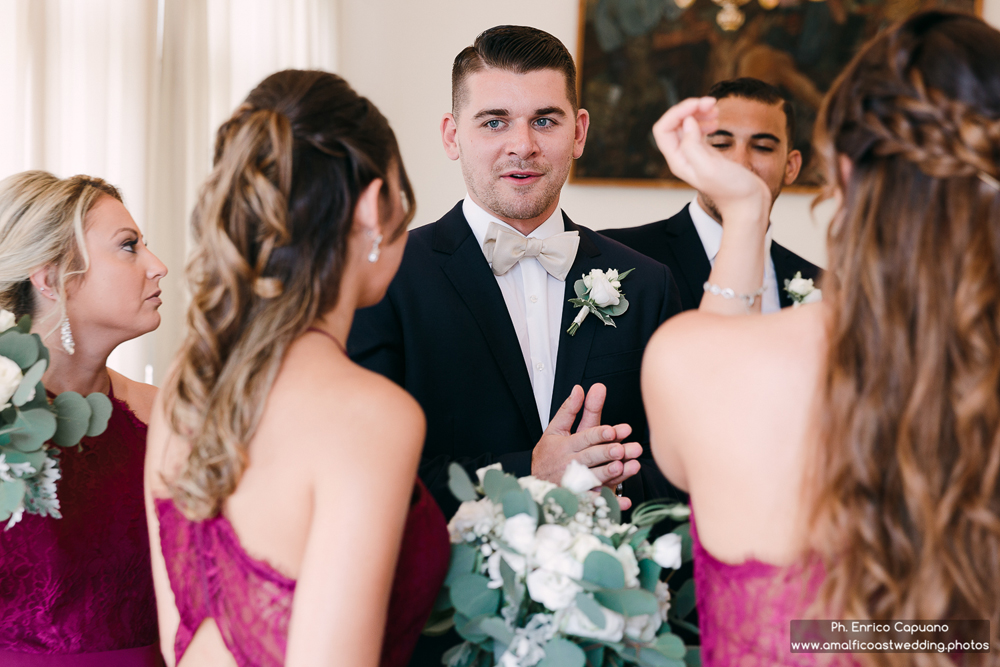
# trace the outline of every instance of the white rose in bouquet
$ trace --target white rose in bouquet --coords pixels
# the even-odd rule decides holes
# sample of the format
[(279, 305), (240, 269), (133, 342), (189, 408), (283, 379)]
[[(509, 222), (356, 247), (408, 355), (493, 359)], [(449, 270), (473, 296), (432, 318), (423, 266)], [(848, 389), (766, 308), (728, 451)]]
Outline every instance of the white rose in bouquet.
[(651, 642), (655, 640), (657, 631), (662, 624), (662, 620), (659, 614), (650, 614), (648, 615), (639, 615), (627, 618), (625, 626), (625, 634), (636, 641), (645, 642)]
[(575, 581), (565, 574), (540, 567), (527, 575), (526, 582), (528, 592), (532, 599), (542, 604), (550, 610), (557, 611), (565, 608), (572, 604), (575, 597), (582, 589)]
[(623, 544), (613, 553), (622, 565), (624, 570), (626, 587), (635, 588), (639, 587), (639, 579), (640, 569), (634, 552), (631, 546), (627, 544)]
[(560, 627), (565, 634), (613, 642), (620, 642), (623, 638), (625, 627), (625, 620), (623, 616), (604, 607), (600, 608), (605, 618), (605, 625), (603, 629), (594, 624), (586, 615), (575, 606), (565, 610), (560, 620)]
[(670, 604), (671, 596), (669, 587), (667, 583), (659, 580), (656, 585), (654, 593), (658, 601), (660, 618), (663, 622), (667, 621)]
[(0, 333), (16, 325), (16, 319), (13, 313), (4, 309), (0, 309)]
[(600, 486), (600, 481), (596, 476), (589, 468), (575, 460), (572, 460), (565, 470), (561, 480), (561, 486), (576, 494), (579, 494), (594, 488)]
[(521, 513), (506, 519), (502, 533), (502, 540), (522, 556), (529, 556), (533, 553), (537, 523), (535, 519), (529, 515)]
[(556, 484), (545, 480), (539, 479), (533, 476), (528, 476), (517, 479), (518, 483), (522, 489), (527, 489), (535, 502), (542, 504), (547, 494), (553, 489), (558, 488)]
[(16, 391), (23, 378), (21, 370), (17, 363), (6, 357), (0, 356), (0, 408), (6, 408), (9, 401)]
[(670, 533), (657, 538), (652, 545), (652, 559), (659, 565), (664, 568), (673, 569), (679, 569), (682, 564), (682, 537), (674, 533)]

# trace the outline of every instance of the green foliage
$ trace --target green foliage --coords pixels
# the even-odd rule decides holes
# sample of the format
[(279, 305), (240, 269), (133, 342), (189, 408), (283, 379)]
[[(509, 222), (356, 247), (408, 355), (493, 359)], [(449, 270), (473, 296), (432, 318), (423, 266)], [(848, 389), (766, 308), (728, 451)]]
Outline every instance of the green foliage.
[(449, 476), (448, 485), (449, 489), (452, 493), (460, 502), (473, 501), (479, 497), (466, 471), (458, 463), (451, 463), (448, 468)]
[(577, 513), (579, 506), (579, 501), (575, 495), (566, 488), (558, 487), (549, 491), (545, 496), (544, 500), (547, 502), (550, 498), (560, 505), (568, 517), (572, 517)]
[(6, 521), (21, 503), (26, 491), (26, 485), (24, 481), (20, 479), (14, 479), (11, 481), (7, 481), (0, 483), (0, 521)]
[(19, 366), (23, 372), (35, 364), (39, 356), (39, 345), (32, 336), (13, 329), (9, 329), (0, 335), (0, 355), (9, 358)]
[(684, 658), (685, 665), (688, 667), (701, 667), (700, 647), (689, 647)]
[(685, 619), (694, 609), (696, 600), (695, 596), (694, 579), (685, 582), (673, 598), (671, 609), (678, 619)]
[(586, 656), (583, 650), (575, 643), (565, 639), (559, 638), (554, 638), (547, 643), (544, 648), (546, 656), (542, 661), (538, 663), (537, 667), (584, 667), (586, 662)]
[(584, 562), (583, 579), (606, 589), (623, 589), (625, 585), (624, 569), (619, 560), (615, 557), (605, 552), (595, 550), (588, 554)]
[(599, 604), (589, 595), (583, 592), (579, 592), (575, 599), (576, 606), (583, 612), (592, 623), (600, 629), (604, 629), (607, 622), (606, 618)]
[(452, 603), (457, 612), (465, 617), (472, 618), (486, 614), (496, 614), (499, 605), (501, 594), (499, 590), (488, 588), (489, 581), (486, 577), (478, 574), (470, 573), (456, 576), (450, 585), (450, 592)]
[(659, 579), (663, 568), (654, 561), (650, 559), (643, 559), (638, 562), (640, 572), (639, 577), (640, 585), (643, 589), (651, 592), (655, 592), (656, 585)]
[(628, 616), (634, 616), (658, 613), (659, 609), (656, 597), (648, 591), (640, 589), (624, 589), (614, 590), (604, 589), (593, 593), (596, 601), (610, 610)]
[(467, 544), (452, 544), (449, 568), (445, 581), (445, 585), (450, 586), (456, 578), (462, 575), (472, 573), (475, 567), (477, 553), (477, 549)]
[(497, 503), (501, 503), (504, 496), (509, 492), (522, 490), (520, 486), (514, 477), (494, 468), (485, 472), (483, 484), (483, 489), (492, 502)]
[(693, 545), (690, 533), (690, 523), (684, 523), (671, 531), (672, 533), (680, 535), (682, 539), (682, 561), (686, 563), (692, 560), (693, 556), (692, 550)]
[(539, 518), (539, 509), (537, 504), (533, 499), (528, 490), (522, 489), (518, 486), (518, 490), (512, 490), (505, 493), (502, 499), (503, 510), (505, 517), (509, 518), (518, 514), (528, 514), (537, 522)]
[(112, 407), (110, 399), (106, 395), (99, 393), (91, 393), (86, 398), (91, 410), (91, 415), (86, 434), (89, 438), (103, 433), (106, 429), (112, 413)]
[(601, 496), (607, 503), (607, 507), (609, 511), (609, 517), (614, 523), (621, 524), (621, 511), (617, 496), (608, 488), (602, 485), (600, 492)]

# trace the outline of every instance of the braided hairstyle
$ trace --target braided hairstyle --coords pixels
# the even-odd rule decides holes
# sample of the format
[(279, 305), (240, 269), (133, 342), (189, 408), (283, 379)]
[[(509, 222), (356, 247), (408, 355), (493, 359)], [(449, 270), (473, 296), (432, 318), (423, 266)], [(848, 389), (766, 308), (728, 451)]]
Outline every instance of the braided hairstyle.
[[(830, 266), (822, 287), (831, 312), (825, 391), (823, 439), (814, 471), (820, 490), (813, 510), (819, 550), (828, 568), (819, 606), (850, 619), (991, 619), (994, 638), (1000, 617), (1000, 252), (1000, 196), (994, 180), (1000, 173), (1000, 34), (975, 16), (929, 11), (916, 15), (876, 37), (859, 53), (830, 89), (816, 124), (816, 145), (826, 159), (829, 193), (838, 190), (845, 196), (828, 238)], [(945, 655), (856, 655), (869, 664), (952, 664)], [(968, 665), (990, 656), (967, 654)], [(850, 162), (850, 170), (837, 168), (844, 157)]]
[[(414, 201), (391, 126), (372, 103), (355, 92), (341, 77), (325, 72), (288, 70), (266, 77), (218, 131), (213, 168), (191, 218), (196, 247), (187, 269), (192, 293), (184, 342), (164, 387), (166, 413), (172, 429), (190, 442), (191, 450), (181, 474), (168, 484), (175, 502), (189, 519), (198, 520), (216, 515), (237, 486), (247, 463), (246, 448), (253, 436), (267, 396), (288, 346), (317, 318), (336, 306), (355, 206), (363, 190), (376, 178), (384, 181), (381, 194), (388, 208), (388, 173), (396, 170), (405, 202)], [(412, 206), (391, 238), (401, 235), (412, 216)]]

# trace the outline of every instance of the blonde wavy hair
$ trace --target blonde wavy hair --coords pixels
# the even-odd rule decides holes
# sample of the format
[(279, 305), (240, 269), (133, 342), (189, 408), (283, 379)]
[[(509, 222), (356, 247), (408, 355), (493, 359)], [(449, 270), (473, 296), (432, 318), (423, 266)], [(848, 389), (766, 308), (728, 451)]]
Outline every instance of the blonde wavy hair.
[(53, 332), (65, 315), (68, 283), (75, 277), (87, 272), (90, 263), (85, 243), (85, 218), (101, 197), (109, 196), (122, 203), (122, 196), (119, 190), (100, 178), (82, 175), (61, 179), (45, 171), (26, 171), (9, 177), (0, 182), (0, 307), (12, 312), (18, 317), (37, 314), (35, 296), (29, 276), (38, 268), (48, 265), (55, 271), (53, 288), (56, 293), (58, 318), (53, 326)]
[[(824, 299), (832, 312), (825, 390), (823, 444), (815, 467), (820, 489), (813, 516), (827, 573), (819, 604), (851, 620), (990, 619), (994, 642), (1000, 617), (1000, 197), (995, 180), (1000, 174), (1000, 33), (973, 16), (929, 11), (911, 18), (876, 37), (855, 58), (832, 86), (816, 122), (816, 145), (826, 159), (829, 192), (839, 188), (845, 199), (828, 237), (830, 266), (823, 283)], [(948, 655), (867, 655), (854, 656), (867, 664), (951, 665)], [(966, 654), (966, 664), (988, 664), (991, 655)], [(842, 155), (852, 166), (846, 181), (837, 166)]]
[(247, 447), (256, 429), (267, 396), (288, 346), (318, 317), (335, 307), (356, 203), (363, 190), (375, 179), (383, 179), (382, 196), (388, 208), (388, 174), (395, 169), (404, 201), (412, 206), (391, 238), (401, 235), (412, 216), (413, 193), (401, 162), (396, 139), (385, 118), (369, 100), (358, 95), (341, 77), (325, 72), (288, 70), (267, 77), (218, 130), (213, 168), (191, 219), (197, 245), (187, 270), (192, 296), (187, 316), (186, 337), (163, 388), (166, 413), (171, 428), (190, 443), (191, 451), (178, 478), (166, 481), (176, 505), (193, 521), (216, 515), (237, 486), (247, 464)]

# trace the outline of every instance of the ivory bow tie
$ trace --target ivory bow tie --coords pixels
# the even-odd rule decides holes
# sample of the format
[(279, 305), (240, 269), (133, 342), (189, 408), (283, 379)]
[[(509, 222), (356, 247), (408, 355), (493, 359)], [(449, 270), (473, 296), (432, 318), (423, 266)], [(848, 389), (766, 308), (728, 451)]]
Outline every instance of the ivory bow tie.
[(565, 280), (575, 258), (580, 239), (577, 231), (563, 232), (544, 239), (530, 238), (506, 229), (494, 222), (490, 222), (484, 241), (483, 251), (495, 275), (503, 275), (524, 257), (535, 257), (544, 269), (557, 280)]

